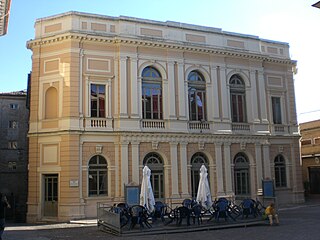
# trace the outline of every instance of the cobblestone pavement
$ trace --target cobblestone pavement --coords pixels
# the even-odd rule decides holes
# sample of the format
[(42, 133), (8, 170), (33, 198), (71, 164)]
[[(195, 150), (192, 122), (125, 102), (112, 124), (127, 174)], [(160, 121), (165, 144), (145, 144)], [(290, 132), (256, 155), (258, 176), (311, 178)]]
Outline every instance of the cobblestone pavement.
[(182, 239), (186, 240), (190, 239), (194, 240), (199, 239), (211, 239), (220, 240), (224, 239), (241, 240), (247, 239), (258, 240), (281, 240), (285, 239), (296, 240), (320, 240), (319, 216), (320, 210), (320, 199), (319, 201), (305, 204), (298, 206), (293, 206), (285, 208), (279, 210), (280, 226), (276, 226), (272, 227), (267, 225), (254, 226), (237, 228), (180, 233), (137, 236), (132, 236), (118, 237), (98, 230), (97, 226), (91, 223), (83, 224), (66, 223), (47, 225), (28, 225), (24, 224), (8, 225), (3, 236), (3, 240), (74, 240), (117, 239), (125, 239), (129, 240), (138, 239), (150, 239), (154, 240), (167, 239)]

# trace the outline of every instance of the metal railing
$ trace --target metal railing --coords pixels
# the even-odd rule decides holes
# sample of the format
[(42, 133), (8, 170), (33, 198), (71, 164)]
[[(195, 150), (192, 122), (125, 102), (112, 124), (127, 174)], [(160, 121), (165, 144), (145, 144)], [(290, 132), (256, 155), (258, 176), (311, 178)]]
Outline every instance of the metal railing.
[(97, 220), (98, 228), (103, 231), (117, 235), (120, 235), (121, 233), (120, 215), (111, 211), (110, 212), (111, 207), (110, 205), (103, 203), (97, 203)]

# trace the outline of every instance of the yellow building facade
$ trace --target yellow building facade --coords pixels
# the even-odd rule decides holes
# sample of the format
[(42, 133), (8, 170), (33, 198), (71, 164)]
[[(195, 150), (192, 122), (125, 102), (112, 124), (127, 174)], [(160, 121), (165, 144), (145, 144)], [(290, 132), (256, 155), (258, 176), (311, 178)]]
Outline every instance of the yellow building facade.
[(301, 141), (301, 158), (302, 164), (303, 180), (305, 191), (307, 195), (314, 194), (320, 194), (320, 134), (320, 120), (316, 120), (314, 121), (306, 122), (299, 124), (301, 137), (300, 143)]
[(235, 199), (249, 197), (256, 198), (261, 191), (263, 179), (274, 179), (277, 200), (279, 204), (304, 202), (299, 151), (299, 137), (296, 119), (293, 74), (296, 62), (289, 58), (289, 45), (285, 43), (261, 39), (255, 36), (226, 32), (221, 29), (167, 21), (163, 22), (126, 17), (113, 17), (75, 12), (70, 12), (36, 20), (35, 37), (26, 44), (32, 52), (31, 101), (30, 105), (28, 221), (51, 220), (62, 221), (96, 216), (96, 202), (112, 203), (125, 201), (125, 185), (141, 184), (143, 166), (148, 165), (152, 172), (151, 177), (155, 198), (167, 202), (196, 196), (200, 165), (204, 164), (208, 169), (212, 197), (226, 196)]

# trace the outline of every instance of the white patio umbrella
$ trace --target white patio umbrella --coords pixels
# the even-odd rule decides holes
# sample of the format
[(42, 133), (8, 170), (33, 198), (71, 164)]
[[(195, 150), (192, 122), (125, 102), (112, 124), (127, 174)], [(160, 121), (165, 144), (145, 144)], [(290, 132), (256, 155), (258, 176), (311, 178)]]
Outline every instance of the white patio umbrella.
[(146, 165), (143, 169), (143, 177), (141, 186), (140, 199), (140, 205), (144, 206), (145, 207), (151, 212), (154, 210), (155, 201), (154, 197), (150, 180), (151, 172), (151, 171)]
[(206, 167), (203, 164), (200, 169), (200, 178), (198, 188), (197, 196), (196, 201), (200, 203), (203, 206), (209, 208), (212, 206), (212, 202), (211, 195), (208, 178), (208, 175)]

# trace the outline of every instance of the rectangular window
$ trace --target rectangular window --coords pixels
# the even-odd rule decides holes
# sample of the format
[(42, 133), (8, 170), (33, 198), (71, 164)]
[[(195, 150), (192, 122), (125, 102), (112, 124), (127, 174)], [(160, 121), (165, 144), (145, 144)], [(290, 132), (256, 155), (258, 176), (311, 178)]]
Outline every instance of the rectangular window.
[(232, 93), (231, 96), (231, 104), (232, 110), (231, 108), (232, 114), (232, 121), (235, 122), (246, 122), (245, 105), (245, 98), (244, 94), (240, 93)]
[(18, 104), (14, 103), (15, 104), (10, 104), (10, 109), (18, 109)]
[(162, 92), (160, 84), (144, 83), (142, 87), (142, 108), (143, 118), (146, 119), (162, 119)]
[(18, 148), (18, 144), (17, 141), (9, 141), (8, 144), (8, 149), (17, 149)]
[(190, 120), (195, 121), (204, 121), (206, 120), (205, 105), (205, 91), (199, 91), (189, 91), (189, 116)]
[(11, 170), (16, 170), (16, 166), (17, 168), (16, 163), (15, 161), (9, 161), (8, 164), (8, 169)]
[(271, 98), (272, 102), (272, 106), (273, 122), (275, 124), (282, 124), (281, 113), (281, 101), (280, 97), (273, 97)]
[(18, 122), (14, 120), (10, 121), (9, 122), (9, 128), (15, 129), (18, 128)]
[(90, 95), (91, 107), (91, 117), (94, 117), (105, 118), (105, 85), (103, 85), (91, 84), (91, 91)]
[(307, 145), (311, 145), (312, 144), (312, 140), (310, 139), (305, 139), (301, 140), (301, 146)]

